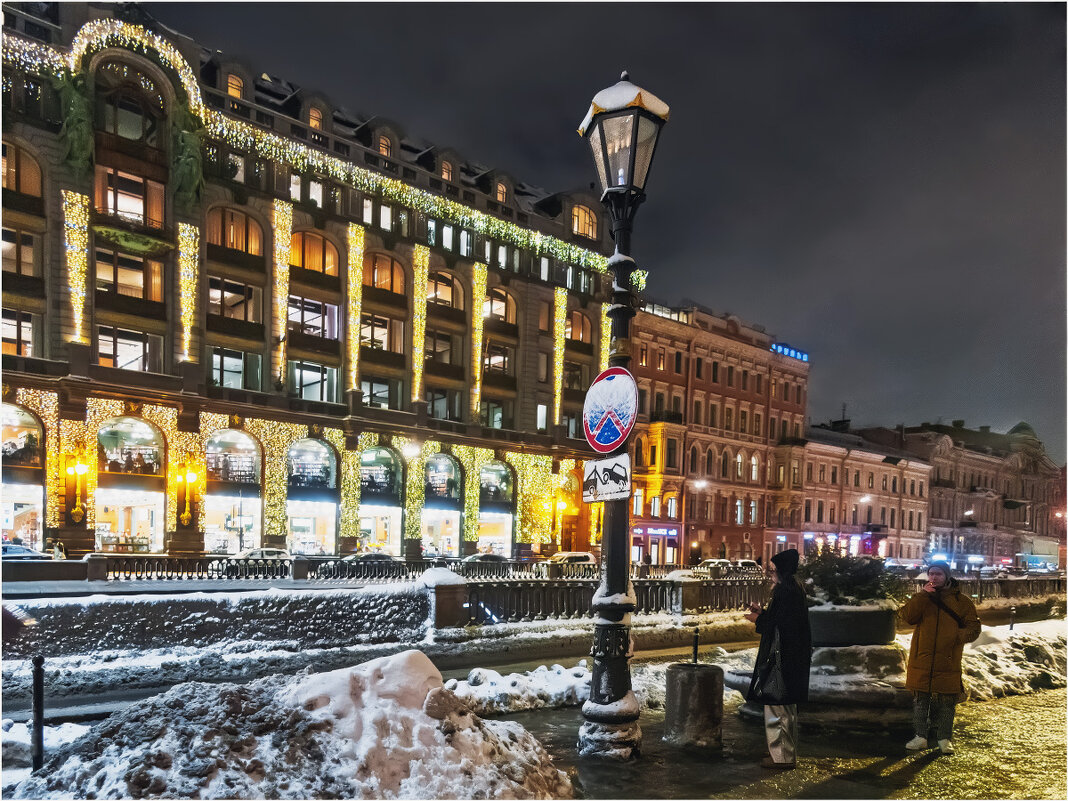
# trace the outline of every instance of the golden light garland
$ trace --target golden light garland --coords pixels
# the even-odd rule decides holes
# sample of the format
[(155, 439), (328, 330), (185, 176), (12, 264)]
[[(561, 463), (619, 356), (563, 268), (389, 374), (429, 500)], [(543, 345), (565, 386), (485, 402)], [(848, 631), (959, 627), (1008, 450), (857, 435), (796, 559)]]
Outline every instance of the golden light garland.
[(199, 274), (199, 231), (196, 226), (185, 223), (179, 223), (179, 251), (178, 255), (180, 320), (182, 341), (182, 361), (198, 361), (191, 358), (192, 335), (196, 321), (196, 305)]
[(85, 477), (85, 499), (86, 511), (84, 522), (91, 532), (95, 530), (95, 494), (97, 486), (99, 465), (98, 456), (99, 432), (103, 422), (112, 418), (126, 416), (124, 403), (121, 399), (87, 398), (86, 409), (86, 416), (81, 433), (84, 458), (88, 468)]
[(413, 327), (412, 342), (412, 376), (411, 397), (413, 403), (422, 400), (422, 383), (424, 367), (425, 333), (427, 301), (427, 287), (430, 249), (418, 244), (414, 249), (413, 266), (412, 323)]
[[(230, 419), (227, 415), (201, 411), (199, 417), (200, 440), (204, 448), (209, 439), (220, 430), (230, 429)], [(198, 531), (206, 531), (206, 503), (200, 503), (198, 510)], [(206, 488), (207, 477), (206, 472), (206, 452), (205, 455), (205, 472), (204, 479)], [(261, 449), (260, 456), (262, 465), (262, 445), (257, 443)]]
[(287, 372), (287, 334), (289, 291), (289, 268), (292, 233), (293, 212), (291, 203), (276, 199), (273, 204), (272, 222), (274, 242), (274, 334), (277, 342), (276, 357), (278, 363), (277, 378), (280, 383), (285, 384)]
[(463, 523), (463, 540), (477, 543), (478, 537), (480, 508), (479, 504), (482, 468), (494, 459), (492, 449), (463, 445), (452, 445), (452, 453), (460, 462), (463, 468), (465, 477)]
[(45, 511), (46, 515), (45, 525), (53, 528), (61, 525), (61, 506), (63, 495), (63, 490), (60, 453), (61, 453), (58, 408), (58, 395), (54, 392), (25, 388), (18, 388), (15, 394), (16, 403), (34, 412), (42, 423), (44, 438)]
[(362, 432), (357, 437), (357, 451), (345, 451), (346, 462), (352, 464), (355, 478), (355, 485), (350, 489), (353, 499), (351, 508), (343, 505), (342, 514), (343, 525), (347, 519), (358, 536), (359, 526), (359, 510), (361, 499), (360, 468), (362, 455), (364, 451), (377, 446), (380, 438), (377, 432)]
[(288, 532), (288, 518), (286, 505), (288, 482), (288, 451), (294, 442), (308, 436), (308, 425), (249, 418), (244, 423), (245, 431), (257, 438), (264, 450), (264, 475), (262, 488), (263, 504), (263, 544), (267, 546), (269, 537), (275, 542), (285, 543)]
[(333, 445), (338, 455), (338, 483), (340, 490), (340, 504), (339, 527), (335, 544), (335, 551), (337, 551), (341, 537), (345, 531), (354, 531), (358, 534), (358, 517), (356, 513), (359, 503), (360, 475), (359, 468), (359, 451), (346, 451), (344, 431), (336, 428), (324, 428), (322, 433), (323, 439)]
[(365, 244), (365, 229), (361, 226), (351, 222), (348, 227), (348, 302), (347, 315), (348, 385), (351, 390), (359, 389), (359, 357), (361, 342), (361, 331), (362, 281)]
[(89, 239), (88, 228), (90, 213), (90, 198), (86, 195), (66, 190), (61, 190), (64, 220), (65, 250), (72, 319), (73, 333), (69, 341), (84, 343), (89, 342), (83, 329), (87, 303), (87, 272)]
[(611, 343), (611, 322), (608, 316), (608, 303), (601, 303), (601, 331), (599, 369), (601, 373), (608, 368)]
[(161, 455), (166, 484), (165, 531), (174, 531), (177, 526), (178, 492), (180, 468), (183, 464), (197, 473), (196, 497), (203, 497), (203, 461), (202, 448), (198, 448), (199, 436), (194, 432), (178, 432), (177, 427), (177, 408), (150, 404), (144, 404), (141, 417), (155, 425), (162, 433), (164, 438), (164, 451)]
[[(85, 453), (86, 424), (84, 420), (59, 419), (59, 429), (60, 453), (65, 460), (69, 462), (75, 461), (79, 455)], [(92, 458), (85, 456), (87, 465), (89, 469), (86, 475), (86, 495), (88, 496), (90, 476), (95, 486), (96, 468), (95, 446)], [(61, 486), (58, 505), (61, 500), (65, 510), (66, 508), (66, 493)], [(59, 465), (61, 473), (65, 470), (66, 464)], [(86, 501), (87, 515), (89, 507), (88, 501)]]
[(505, 460), (515, 468), (517, 477), (516, 496), (516, 509), (518, 520), (516, 528), (516, 541), (523, 543), (546, 543), (552, 540), (552, 508), (545, 509), (544, 499), (553, 497), (552, 456), (526, 453), (505, 452)]
[(554, 295), (553, 328), (553, 383), (554, 389), (553, 412), (553, 425), (559, 425), (561, 420), (564, 357), (567, 308), (567, 289), (562, 287), (556, 287)]
[(66, 58), (53, 47), (12, 35), (5, 31), (2, 36), (4, 61), (13, 69), (43, 75), (59, 75), (70, 69)]
[(471, 420), (478, 422), (481, 418), (482, 350), (484, 326), (484, 317), (483, 308), (486, 298), (486, 292), (488, 272), (487, 266), (482, 263), (475, 263), (472, 268), (472, 295), (471, 328), (472, 355), (471, 368), (472, 379), (471, 398)]
[(405, 437), (393, 436), (393, 445), (401, 454), (406, 463), (406, 481), (404, 505), (405, 509), (404, 524), (404, 539), (422, 540), (422, 513), (425, 502), (426, 464), (429, 457), (440, 452), (441, 444), (433, 441), (424, 441), (421, 445), (418, 453), (410, 457), (403, 454), (404, 447), (412, 442)]
[[(571, 475), (576, 466), (576, 459), (562, 459), (559, 464), (559, 472), (553, 478), (553, 494), (551, 500), (554, 508), (558, 502), (558, 496), (564, 495), (567, 499), (566, 501), (569, 507), (571, 498), (566, 495)], [(555, 510), (559, 513), (554, 514), (553, 519), (555, 523), (551, 532), (551, 541), (557, 544), (562, 543), (563, 515), (561, 510)]]

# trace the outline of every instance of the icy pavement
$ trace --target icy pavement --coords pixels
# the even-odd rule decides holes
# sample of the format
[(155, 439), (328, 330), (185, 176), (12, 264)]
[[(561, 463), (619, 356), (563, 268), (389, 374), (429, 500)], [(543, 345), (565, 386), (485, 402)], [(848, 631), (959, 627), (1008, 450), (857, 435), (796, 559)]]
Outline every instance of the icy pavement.
[(480, 720), (442, 686), (440, 673), (422, 652), (411, 651), (351, 668), (324, 673), (262, 679), (247, 685), (188, 683), (126, 709), (54, 752), (42, 771), (16, 787), (7, 798), (85, 798), (172, 797), (205, 798), (570, 798), (573, 792), (567, 776), (555, 768), (541, 745), (517, 722)]

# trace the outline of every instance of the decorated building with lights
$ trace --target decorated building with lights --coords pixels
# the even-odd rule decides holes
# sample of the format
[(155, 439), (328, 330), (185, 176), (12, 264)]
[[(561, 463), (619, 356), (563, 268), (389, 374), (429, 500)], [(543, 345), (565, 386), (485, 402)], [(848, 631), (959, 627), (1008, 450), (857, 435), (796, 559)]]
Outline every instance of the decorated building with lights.
[(550, 194), (409, 135), (391, 120), (349, 113), (317, 93), (237, 63), (157, 24), (135, 5), (3, 4), (3, 451), (4, 535), (38, 547), (60, 538), (71, 552), (234, 553), (254, 546), (284, 547), (295, 553), (517, 553), (561, 542), (597, 544), (599, 511), (578, 502), (582, 460), (590, 455), (579, 424), (584, 390), (608, 361), (605, 260), (611, 239), (596, 196), (584, 192)]
[(639, 385), (639, 415), (631, 445), (634, 464), (634, 486), (631, 504), (632, 558), (635, 562), (648, 555), (655, 564), (687, 564), (706, 558), (752, 558), (788, 547), (798, 547), (797, 537), (779, 539), (787, 528), (777, 523), (802, 507), (799, 495), (787, 484), (775, 483), (784, 456), (779, 445), (801, 435), (805, 426), (809, 355), (776, 341), (765, 329), (696, 305), (672, 307), (649, 302), (644, 305), (633, 322), (635, 355), (632, 367)]

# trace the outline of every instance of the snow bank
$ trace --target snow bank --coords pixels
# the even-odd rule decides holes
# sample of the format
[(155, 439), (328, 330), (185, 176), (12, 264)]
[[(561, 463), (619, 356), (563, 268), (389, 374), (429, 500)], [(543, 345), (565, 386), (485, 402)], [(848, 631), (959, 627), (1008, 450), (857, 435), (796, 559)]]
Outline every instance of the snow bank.
[(572, 787), (565, 774), (555, 768), (541, 745), (516, 722), (482, 721), (441, 684), (441, 676), (422, 652), (410, 651), (348, 669), (293, 677), (263, 679), (248, 685), (187, 683), (118, 713), (54, 754), (40, 773), (17, 786), (11, 798), (135, 798), (149, 796), (215, 798), (571, 798)]
[(444, 686), (479, 714), (502, 714), (533, 709), (578, 706), (589, 698), (590, 671), (584, 658), (573, 668), (565, 668), (557, 663), (549, 667), (543, 665), (533, 671), (504, 675), (486, 668), (474, 668), (465, 680), (450, 679)]
[(463, 585), (467, 583), (466, 579), (457, 573), (447, 568), (441, 567), (433, 567), (426, 570), (419, 578), (419, 583), (423, 586), (430, 588), (438, 586), (453, 585)]
[[(0, 725), (3, 768), (5, 773), (11, 768), (29, 767), (31, 763), (31, 746), (29, 725), (25, 723), (16, 723), (6, 718)], [(90, 726), (71, 723), (64, 723), (58, 726), (45, 726), (43, 734), (43, 743), (45, 755), (77, 739), (88, 731)]]

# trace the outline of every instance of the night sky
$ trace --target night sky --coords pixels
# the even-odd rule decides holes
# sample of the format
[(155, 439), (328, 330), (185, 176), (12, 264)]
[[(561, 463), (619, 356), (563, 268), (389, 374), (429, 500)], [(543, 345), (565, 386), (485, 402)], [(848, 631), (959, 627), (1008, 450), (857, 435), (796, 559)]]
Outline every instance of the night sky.
[(900, 5), (430, 4), (163, 4), (149, 8), (160, 21), (214, 49), (317, 92), (354, 112), (390, 117), (406, 132), (553, 192), (581, 187), (596, 179), (587, 144), (575, 133), (595, 92), (617, 81), (621, 70), (672, 106), (634, 232), (633, 255), (651, 273), (646, 297), (674, 305), (687, 298), (764, 326), (781, 340), (811, 353), (809, 415), (814, 423), (840, 417), (843, 402), (854, 425), (964, 421), (1002, 431), (1026, 419), (1059, 465), (1066, 459), (1065, 10), (1064, 4)]

